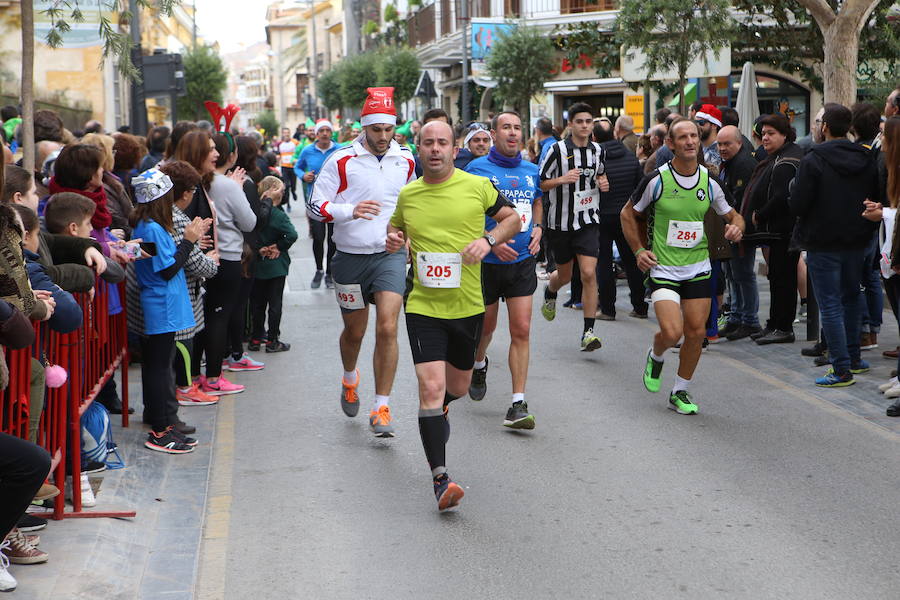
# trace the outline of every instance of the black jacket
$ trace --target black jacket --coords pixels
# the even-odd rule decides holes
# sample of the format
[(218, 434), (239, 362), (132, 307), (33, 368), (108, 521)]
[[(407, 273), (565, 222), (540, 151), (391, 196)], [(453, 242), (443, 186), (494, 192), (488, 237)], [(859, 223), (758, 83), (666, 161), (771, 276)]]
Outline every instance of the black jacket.
[(608, 192), (602, 192), (600, 200), (600, 213), (601, 217), (618, 216), (632, 194), (643, 177), (643, 171), (639, 161), (634, 153), (630, 151), (621, 141), (611, 140), (601, 144), (606, 153), (605, 164), (605, 172), (609, 180), (610, 188)]
[(758, 163), (755, 159), (749, 146), (743, 146), (736, 156), (727, 161), (723, 160), (720, 166), (720, 174), (719, 178), (726, 190), (734, 201), (734, 207), (740, 210), (745, 190)]
[(862, 249), (869, 243), (878, 224), (864, 219), (861, 215), (864, 210), (863, 202), (867, 199), (875, 200), (879, 197), (877, 169), (875, 159), (867, 149), (846, 139), (837, 139), (815, 145), (802, 160), (792, 187), (789, 202), (792, 213), (798, 217), (796, 239), (803, 249), (817, 251), (835, 251), (849, 249)]
[(454, 161), (455, 168), (462, 170), (465, 170), (466, 166), (476, 157), (472, 153), (468, 148), (461, 148), (458, 152), (455, 160)]
[[(776, 152), (767, 156), (756, 167), (745, 191), (740, 211), (746, 222), (745, 241), (752, 242), (760, 242), (790, 239), (794, 227), (795, 219), (788, 205), (789, 187), (796, 174), (797, 168), (803, 155), (802, 148), (791, 142), (787, 142)], [(756, 213), (758, 225), (754, 226), (752, 222), (753, 213)]]

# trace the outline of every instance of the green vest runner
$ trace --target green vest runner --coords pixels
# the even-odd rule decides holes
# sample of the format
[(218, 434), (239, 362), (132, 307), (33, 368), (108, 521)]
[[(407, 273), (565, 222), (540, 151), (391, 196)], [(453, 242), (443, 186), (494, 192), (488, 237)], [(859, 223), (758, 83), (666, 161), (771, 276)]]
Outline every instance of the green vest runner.
[(687, 189), (678, 184), (671, 170), (670, 164), (666, 164), (659, 169), (661, 188), (649, 214), (648, 233), (650, 248), (656, 256), (660, 266), (683, 267), (703, 262), (709, 258), (707, 239), (704, 234), (704, 218), (710, 207), (711, 195), (709, 176), (707, 169), (698, 165), (700, 172), (697, 184), (693, 188)]

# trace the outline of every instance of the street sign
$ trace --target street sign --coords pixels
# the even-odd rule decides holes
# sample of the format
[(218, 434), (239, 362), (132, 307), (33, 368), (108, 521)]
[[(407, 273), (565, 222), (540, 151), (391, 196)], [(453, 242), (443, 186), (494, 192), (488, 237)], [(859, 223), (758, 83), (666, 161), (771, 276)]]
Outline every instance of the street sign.
[[(649, 78), (644, 66), (646, 62), (646, 55), (640, 48), (629, 48), (623, 47), (621, 53), (621, 67), (622, 79), (627, 82), (678, 80), (678, 72), (671, 68), (655, 72)], [(729, 45), (720, 50), (718, 54), (709, 52), (706, 64), (701, 57), (695, 58), (687, 68), (686, 78), (699, 78), (727, 76), (731, 73), (731, 49)]]
[(155, 54), (142, 57), (142, 75), (145, 94), (149, 97), (156, 95), (167, 95), (176, 94), (182, 97), (186, 92), (186, 86), (181, 54)]
[(644, 130), (644, 95), (626, 95), (625, 100), (625, 113), (633, 119), (634, 123), (634, 133), (642, 133)]

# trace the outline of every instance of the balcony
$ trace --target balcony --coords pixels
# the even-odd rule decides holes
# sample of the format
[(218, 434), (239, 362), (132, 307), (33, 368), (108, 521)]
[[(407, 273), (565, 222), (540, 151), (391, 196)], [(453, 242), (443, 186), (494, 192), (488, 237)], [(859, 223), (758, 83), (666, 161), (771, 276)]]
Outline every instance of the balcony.
[[(542, 19), (589, 13), (618, 10), (619, 0), (504, 0), (505, 7), (508, 16), (522, 16), (528, 19)], [(520, 10), (524, 10), (524, 15), (520, 14)]]
[(407, 20), (407, 26), (408, 42), (411, 47), (419, 47), (434, 41), (436, 36), (436, 9), (434, 4), (430, 4), (411, 14)]

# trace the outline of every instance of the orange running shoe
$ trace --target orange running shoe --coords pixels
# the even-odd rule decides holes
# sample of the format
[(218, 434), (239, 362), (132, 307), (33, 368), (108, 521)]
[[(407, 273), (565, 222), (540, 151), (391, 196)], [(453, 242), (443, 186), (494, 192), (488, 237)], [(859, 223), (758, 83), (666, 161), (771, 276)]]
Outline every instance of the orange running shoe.
[(371, 410), (369, 419), (370, 427), (376, 437), (394, 437), (394, 430), (391, 424), (392, 419), (389, 406), (383, 405), (375, 410)]
[(176, 390), (176, 394), (179, 405), (184, 406), (199, 406), (212, 405), (218, 403), (218, 397), (204, 393), (200, 388), (199, 383), (193, 383), (189, 389), (185, 391), (181, 390), (180, 388)]
[(345, 414), (349, 417), (354, 417), (358, 414), (359, 408), (359, 397), (357, 391), (361, 378), (358, 368), (356, 371), (356, 383), (351, 385), (346, 382), (342, 376), (342, 389), (340, 398), (341, 406)]

